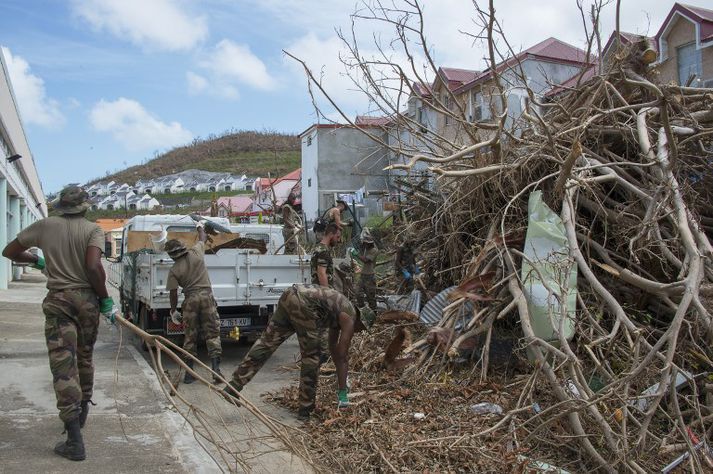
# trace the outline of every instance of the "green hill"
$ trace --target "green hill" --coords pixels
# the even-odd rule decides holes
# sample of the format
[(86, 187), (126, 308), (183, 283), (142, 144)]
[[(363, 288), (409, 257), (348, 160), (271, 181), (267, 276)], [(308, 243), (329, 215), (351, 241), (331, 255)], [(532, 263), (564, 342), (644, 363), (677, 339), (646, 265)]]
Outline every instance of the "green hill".
[(121, 171), (92, 180), (88, 184), (110, 180), (132, 183), (139, 179), (153, 178), (167, 175), (190, 169), (197, 169), (216, 172), (230, 172), (236, 174), (245, 174), (251, 177), (280, 176), (301, 166), (300, 136), (267, 131), (230, 131), (218, 136), (210, 136), (206, 138), (194, 140), (191, 144), (173, 149), (141, 164), (133, 166)]

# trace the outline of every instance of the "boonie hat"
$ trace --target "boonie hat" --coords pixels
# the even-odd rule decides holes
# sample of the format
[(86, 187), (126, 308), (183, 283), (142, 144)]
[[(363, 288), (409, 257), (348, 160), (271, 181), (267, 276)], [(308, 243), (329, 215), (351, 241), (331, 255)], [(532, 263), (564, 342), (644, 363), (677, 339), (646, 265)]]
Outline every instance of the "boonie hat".
[(164, 248), (169, 255), (174, 260), (186, 254), (188, 251), (184, 243), (176, 239), (172, 239), (167, 241)]
[(53, 208), (61, 214), (68, 215), (79, 214), (89, 209), (91, 205), (88, 193), (82, 188), (75, 185), (65, 187), (60, 193), (59, 199), (53, 203)]

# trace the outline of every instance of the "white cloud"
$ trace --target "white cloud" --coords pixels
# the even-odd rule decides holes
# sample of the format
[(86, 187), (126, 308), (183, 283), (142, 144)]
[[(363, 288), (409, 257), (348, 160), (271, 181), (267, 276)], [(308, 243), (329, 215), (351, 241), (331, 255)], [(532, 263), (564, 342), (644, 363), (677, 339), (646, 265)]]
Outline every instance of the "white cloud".
[(127, 39), (141, 48), (174, 51), (191, 49), (207, 37), (208, 29), (204, 16), (196, 16), (182, 9), (179, 2), (170, 0), (72, 0), (72, 9), (75, 14), (86, 21), (97, 31), (107, 31), (120, 39)]
[(208, 82), (206, 78), (190, 71), (187, 71), (186, 75), (189, 91), (190, 93), (195, 94), (202, 92), (206, 90), (208, 86)]
[(210, 51), (205, 53), (197, 64), (204, 72), (202, 76), (191, 71), (187, 73), (188, 88), (190, 93), (204, 93), (224, 98), (235, 99), (239, 97), (238, 85), (245, 85), (252, 88), (266, 91), (273, 90), (277, 85), (277, 81), (268, 71), (266, 66), (261, 59), (252, 53), (248, 45), (238, 44), (230, 40), (224, 39), (218, 43)]
[(9, 49), (1, 46), (1, 52), (4, 56), (10, 78), (23, 121), (27, 124), (34, 124), (50, 128), (56, 128), (64, 124), (65, 118), (60, 110), (59, 103), (55, 100), (47, 97), (43, 79), (31, 73), (30, 67), (27, 61), (19, 56), (13, 55)]
[(184, 144), (193, 138), (193, 134), (177, 122), (166, 123), (153, 116), (137, 101), (124, 98), (120, 98), (112, 102), (102, 100), (94, 105), (90, 113), (90, 122), (96, 130), (109, 133), (128, 150), (135, 151), (168, 148)]
[(200, 63), (201, 67), (212, 72), (219, 78), (230, 81), (235, 81), (258, 89), (267, 90), (273, 89), (276, 85), (275, 79), (268, 73), (267, 68), (260, 58), (253, 54), (248, 46), (243, 44), (237, 44), (230, 40), (223, 38), (214, 48)]

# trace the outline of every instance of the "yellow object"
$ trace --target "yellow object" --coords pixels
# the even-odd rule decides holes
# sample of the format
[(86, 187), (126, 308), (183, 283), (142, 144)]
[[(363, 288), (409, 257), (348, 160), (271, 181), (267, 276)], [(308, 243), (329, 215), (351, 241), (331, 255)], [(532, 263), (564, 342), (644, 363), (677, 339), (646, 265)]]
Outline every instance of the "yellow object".
[(621, 422), (623, 419), (623, 413), (622, 409), (616, 409), (614, 412), (614, 416), (617, 422)]
[(229, 337), (234, 340), (237, 341), (239, 340), (240, 336), (240, 332), (239, 327), (235, 326), (230, 330)]

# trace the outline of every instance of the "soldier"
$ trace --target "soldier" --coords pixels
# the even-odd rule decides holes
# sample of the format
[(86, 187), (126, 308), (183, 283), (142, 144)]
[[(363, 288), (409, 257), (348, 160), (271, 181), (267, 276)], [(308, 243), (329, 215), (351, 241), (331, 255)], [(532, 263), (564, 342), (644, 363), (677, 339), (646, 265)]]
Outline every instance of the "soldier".
[[(113, 324), (116, 312), (112, 298), (108, 296), (101, 256), (105, 241), (101, 228), (83, 217), (90, 206), (88, 194), (79, 186), (69, 186), (61, 191), (58, 202), (53, 206), (59, 215), (42, 219), (23, 230), (3, 249), (3, 256), (16, 262), (27, 263), (46, 272), (48, 293), (42, 304), (45, 320), (45, 333), (50, 366), (60, 418), (64, 424), (68, 439), (55, 445), (54, 452), (61, 456), (74, 461), (84, 460), (86, 456), (81, 430), (86, 422), (93, 392), (94, 371), (93, 350), (97, 335), (100, 312)], [(47, 260), (27, 251), (31, 247), (40, 247)]]
[(300, 208), (295, 195), (296, 194), (290, 193), (285, 204), (283, 204), (282, 209), (283, 227), (282, 231), (284, 240), (284, 254), (293, 254), (298, 253), (299, 247), (299, 239), (302, 229), (302, 224), (298, 209)]
[(316, 285), (302, 285), (296, 284), (283, 293), (267, 328), (233, 373), (233, 378), (223, 391), (227, 399), (238, 398), (234, 390), (239, 392), (250, 381), (279, 346), (293, 334), (297, 333), (301, 354), (301, 363), (299, 393), (299, 417), (305, 419), (314, 411), (319, 370), (321, 346), (320, 341), (322, 331), (329, 329), (329, 349), (336, 366), (338, 387), (337, 396), (339, 409), (349, 406), (347, 381), (348, 369), (348, 352), (355, 329), (359, 330), (370, 326), (376, 317), (368, 307), (357, 310), (345, 296), (334, 290)]
[(368, 305), (372, 310), (376, 311), (376, 290), (375, 267), (378, 251), (375, 245), (373, 237), (367, 227), (362, 231), (361, 240), (361, 248), (357, 258), (363, 263), (362, 267), (359, 284), (358, 302), (359, 306), (363, 305), (365, 300)]
[(337, 200), (335, 204), (332, 208), (327, 211), (326, 215), (326, 219), (328, 223), (335, 223), (341, 231), (343, 230), (344, 224), (341, 219), (341, 215), (346, 210), (348, 206), (346, 202), (342, 200)]
[(416, 262), (415, 251), (412, 240), (406, 240), (397, 251), (395, 259), (395, 264), (396, 276), (403, 278), (400, 287), (408, 292), (412, 290), (414, 286), (414, 278), (421, 272)]
[[(201, 221), (196, 226), (199, 238), (195, 246), (189, 249), (179, 240), (173, 239), (166, 242), (165, 249), (175, 263), (170, 270), (165, 288), (169, 291), (171, 320), (177, 324), (184, 323), (184, 349), (195, 357), (197, 353), (196, 349), (199, 328), (205, 337), (213, 371), (221, 376), (220, 365), (222, 351), (220, 336), (220, 322), (216, 304), (212, 291), (212, 287), (204, 261), (205, 245), (207, 238)], [(184, 299), (181, 312), (177, 312), (178, 290), (179, 285), (183, 289)], [(189, 384), (196, 380), (187, 370), (184, 377), (184, 383)], [(188, 367), (193, 368), (193, 359), (186, 360)], [(221, 382), (218, 376), (214, 374), (213, 379), (215, 383)]]
[(334, 288), (334, 269), (331, 249), (340, 242), (341, 235), (341, 231), (335, 223), (329, 223), (326, 228), (323, 239), (314, 247), (310, 260), (311, 278), (312, 285), (313, 284)]

